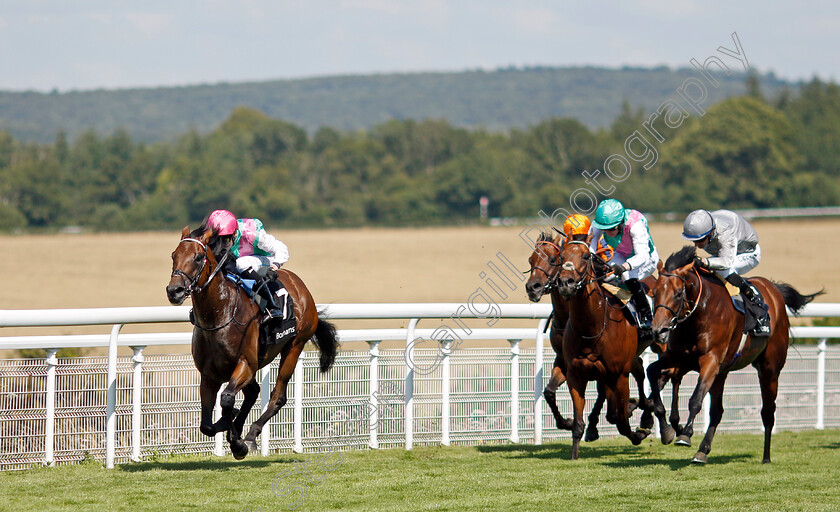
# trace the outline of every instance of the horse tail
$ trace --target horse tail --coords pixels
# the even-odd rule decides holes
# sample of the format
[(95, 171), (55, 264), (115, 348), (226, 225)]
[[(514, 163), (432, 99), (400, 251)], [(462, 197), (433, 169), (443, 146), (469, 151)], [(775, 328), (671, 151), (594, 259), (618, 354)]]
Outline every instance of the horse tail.
[(823, 289), (813, 294), (807, 295), (800, 294), (795, 288), (785, 283), (774, 283), (775, 287), (781, 292), (785, 303), (796, 316), (802, 308), (816, 297), (825, 293)]
[(314, 336), (312, 340), (318, 348), (320, 352), (320, 369), (321, 373), (327, 372), (333, 365), (338, 351), (339, 343), (335, 327), (332, 323), (325, 320), (319, 317), (318, 322)]

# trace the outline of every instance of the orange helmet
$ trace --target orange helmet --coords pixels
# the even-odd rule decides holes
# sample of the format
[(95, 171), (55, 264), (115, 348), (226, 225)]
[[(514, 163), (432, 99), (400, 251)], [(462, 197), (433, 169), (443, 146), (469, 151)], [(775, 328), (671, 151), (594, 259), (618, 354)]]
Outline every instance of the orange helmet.
[(588, 234), (590, 228), (591, 222), (587, 216), (580, 214), (574, 214), (566, 218), (563, 228), (564, 233), (569, 239), (573, 235)]

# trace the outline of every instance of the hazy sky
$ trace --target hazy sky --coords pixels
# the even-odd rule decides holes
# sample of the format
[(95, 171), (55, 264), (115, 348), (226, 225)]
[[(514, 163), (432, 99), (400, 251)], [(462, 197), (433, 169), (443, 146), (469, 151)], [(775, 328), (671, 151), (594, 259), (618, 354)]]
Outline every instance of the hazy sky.
[(703, 61), (720, 47), (734, 48), (730, 34), (737, 32), (751, 66), (761, 72), (772, 71), (787, 79), (807, 79), (815, 74), (827, 79), (840, 80), (840, 3), (836, 0), (793, 2), (758, 1), (642, 0), (637, 2), (473, 0), (253, 0), (235, 1), (137, 0), (1, 0), (0, 5), (0, 90), (117, 88), (280, 79), (323, 75), (434, 70), (492, 69), (511, 65), (688, 66), (691, 57)]

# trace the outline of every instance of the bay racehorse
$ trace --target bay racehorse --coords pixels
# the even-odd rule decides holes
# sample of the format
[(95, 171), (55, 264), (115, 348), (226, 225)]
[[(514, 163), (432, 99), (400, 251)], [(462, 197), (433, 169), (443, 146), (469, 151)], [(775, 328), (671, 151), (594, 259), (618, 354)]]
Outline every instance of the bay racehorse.
[[(604, 277), (606, 264), (589, 250), (589, 237), (576, 236), (566, 242), (557, 262), (560, 266), (557, 282), (558, 292), (569, 301), (570, 313), (563, 339), (562, 351), (566, 368), (566, 376), (574, 408), (571, 459), (578, 459), (580, 441), (584, 433), (583, 412), (587, 382), (594, 380), (603, 388), (608, 405), (608, 419), (616, 425), (620, 433), (637, 445), (648, 435), (653, 422), (643, 388), (644, 376), (639, 356), (650, 343), (640, 342), (637, 328), (627, 318), (620, 302), (604, 290), (600, 283)], [(639, 406), (647, 412), (639, 429), (632, 430), (629, 423), (629, 376), (632, 371), (640, 387)]]
[[(287, 401), (287, 386), (306, 342), (312, 340), (320, 351), (320, 371), (327, 372), (336, 358), (338, 343), (333, 325), (319, 317), (311, 294), (297, 275), (285, 269), (277, 271), (278, 277), (293, 300), (297, 332), (296, 337), (288, 342), (270, 345), (261, 360), (259, 346), (261, 316), (258, 308), (241, 288), (226, 278), (221, 270), (231, 253), (222, 249), (220, 239), (205, 224), (192, 232), (185, 226), (180, 241), (172, 254), (173, 270), (166, 292), (170, 303), (180, 306), (188, 296), (192, 299), (195, 326), (192, 339), (192, 355), (200, 376), (201, 422), (200, 431), (209, 437), (225, 430), (234, 458), (241, 459), (256, 447), (255, 440), (265, 425)], [(273, 361), (279, 355), (280, 360), (277, 380), (265, 412), (253, 423), (243, 441), (241, 434), (247, 417), (259, 394), (260, 387), (256, 380), (257, 370)], [(227, 382), (220, 399), (222, 418), (214, 424), (212, 418), (218, 391)], [(241, 390), (244, 394), (238, 413), (234, 412), (235, 395)]]
[(785, 363), (789, 342), (789, 321), (785, 305), (795, 313), (821, 293), (802, 295), (788, 284), (774, 283), (758, 276), (749, 280), (760, 292), (769, 308), (771, 331), (770, 336), (743, 336), (744, 316), (733, 307), (731, 297), (724, 284), (716, 275), (695, 265), (696, 248), (688, 245), (668, 258), (655, 286), (655, 312), (652, 327), (656, 336), (662, 341), (667, 340), (667, 347), (659, 359), (648, 367), (648, 377), (655, 382), (665, 371), (681, 376), (691, 370), (699, 373), (698, 382), (689, 402), (689, 415), (680, 433), (666, 423), (661, 397), (654, 385), (652, 396), (654, 411), (660, 422), (661, 441), (665, 444), (672, 442), (678, 433), (677, 444), (690, 446), (694, 422), (706, 394), (711, 395), (710, 424), (692, 462), (705, 463), (718, 425), (722, 418), (724, 385), (729, 372), (751, 365), (758, 371), (762, 400), (761, 416), (765, 434), (763, 462), (769, 463), (779, 375)]
[[(556, 398), (556, 390), (566, 381), (565, 370), (565, 363), (562, 352), (563, 337), (569, 316), (569, 302), (560, 296), (556, 286), (556, 281), (560, 266), (558, 262), (564, 241), (565, 235), (559, 234), (554, 239), (550, 233), (542, 232), (536, 242), (533, 252), (529, 258), (530, 276), (524, 285), (530, 301), (537, 302), (548, 292), (550, 295), (553, 308), (550, 320), (550, 343), (555, 353), (555, 357), (550, 378), (544, 389), (543, 395), (555, 419), (556, 427), (562, 430), (571, 430), (573, 425), (572, 419), (563, 417), (558, 408)], [(603, 390), (599, 387), (598, 397), (588, 418), (585, 441), (593, 441), (599, 438), (597, 427), (604, 400)]]

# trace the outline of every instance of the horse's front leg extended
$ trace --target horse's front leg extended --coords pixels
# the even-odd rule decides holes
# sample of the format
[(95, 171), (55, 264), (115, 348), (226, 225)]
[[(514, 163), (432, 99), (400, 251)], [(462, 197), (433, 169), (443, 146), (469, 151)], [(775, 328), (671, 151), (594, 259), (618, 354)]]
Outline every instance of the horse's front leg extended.
[(200, 431), (206, 436), (211, 437), (218, 433), (227, 429), (228, 422), (221, 420), (217, 424), (213, 424), (213, 415), (218, 391), (221, 385), (221, 383), (212, 380), (202, 375), (200, 379), (200, 386), (201, 416)]
[(550, 409), (554, 417), (557, 429), (568, 430), (572, 429), (572, 420), (568, 418), (563, 418), (556, 403), (556, 389), (567, 380), (561, 368), (560, 360), (562, 356), (557, 354), (552, 370), (551, 377), (544, 390), (544, 395), (546, 402)]
[(574, 460), (578, 459), (580, 442), (583, 436), (585, 427), (583, 419), (583, 412), (585, 404), (585, 395), (587, 383), (585, 379), (579, 379), (569, 376), (568, 384), (571, 397), (573, 404), (574, 416), (572, 430), (572, 437), (573, 441), (571, 453), (571, 459)]
[(220, 401), (223, 419), (227, 421), (230, 426), (227, 432), (227, 439), (230, 444), (232, 453), (237, 460), (243, 459), (248, 454), (248, 448), (241, 438), (241, 426), (244, 422), (244, 418), (240, 423), (239, 429), (234, 421), (234, 406), (236, 394), (254, 379), (254, 372), (245, 358), (240, 358), (225, 389), (222, 393)]
[(661, 443), (666, 444), (673, 442), (675, 435), (674, 429), (666, 422), (665, 409), (661, 395), (661, 391), (667, 378), (662, 370), (666, 360), (663, 355), (662, 357), (648, 366), (647, 375), (650, 382), (655, 382), (658, 384), (651, 387), (651, 391), (650, 398), (652, 403), (651, 407), (654, 414), (659, 421)]
[(293, 374), (303, 347), (305, 343), (300, 343), (297, 345), (293, 345), (289, 351), (281, 356), (277, 380), (269, 402), (264, 412), (251, 426), (245, 438), (245, 442), (249, 444), (255, 445), (255, 440), (260, 434), (265, 425), (273, 416), (277, 414), (282, 407), (287, 401), (287, 386)]
[(682, 446), (691, 446), (691, 438), (693, 435), (693, 424), (696, 417), (701, 411), (704, 398), (709, 391), (717, 375), (719, 368), (717, 357), (709, 357), (704, 357), (700, 359), (700, 369), (696, 387), (689, 401), (689, 414), (682, 432), (678, 437), (675, 444)]

